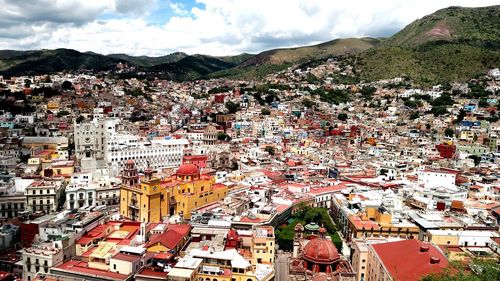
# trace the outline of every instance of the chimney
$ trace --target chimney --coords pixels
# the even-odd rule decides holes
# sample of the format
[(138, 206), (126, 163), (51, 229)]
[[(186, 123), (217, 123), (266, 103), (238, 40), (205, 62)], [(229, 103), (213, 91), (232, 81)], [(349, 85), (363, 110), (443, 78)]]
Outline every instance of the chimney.
[(152, 170), (148, 168), (149, 169), (147, 169), (144, 171), (146, 179), (149, 180), (153, 179), (152, 178), (153, 172), (153, 170)]
[(438, 264), (440, 262), (440, 258), (436, 257), (434, 257), (434, 256), (430, 258), (430, 263), (433, 264)]
[(428, 252), (429, 250), (429, 246), (427, 245), (421, 245), (420, 248), (420, 252)]

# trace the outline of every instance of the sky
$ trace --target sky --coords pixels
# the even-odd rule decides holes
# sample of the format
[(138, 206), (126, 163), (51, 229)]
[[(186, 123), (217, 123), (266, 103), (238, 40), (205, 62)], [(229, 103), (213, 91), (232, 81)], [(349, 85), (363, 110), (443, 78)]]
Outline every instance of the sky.
[(315, 44), (339, 38), (358, 37), (389, 37), (411, 22), (435, 11), (449, 6), (480, 7), (500, 4), (500, 0), (232, 0), (190, 0), (186, 1), (172, 0), (0, 0), (0, 49), (22, 50), (68, 48), (105, 54), (118, 53), (137, 55), (159, 56), (179, 51), (190, 54), (233, 55), (245, 52), (256, 53), (274, 48), (293, 47)]

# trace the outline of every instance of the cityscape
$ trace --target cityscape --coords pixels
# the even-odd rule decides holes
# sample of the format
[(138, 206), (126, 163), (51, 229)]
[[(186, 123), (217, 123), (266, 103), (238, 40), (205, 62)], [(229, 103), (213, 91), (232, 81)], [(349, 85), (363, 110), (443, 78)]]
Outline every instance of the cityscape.
[[(319, 281), (500, 280), (500, 7), (485, 1), (477, 7), (459, 7), (460, 1), (432, 5), (427, 9), (419, 9), (403, 23), (387, 20), (390, 33), (354, 33), (321, 41), (283, 40), (276, 32), (272, 45), (234, 44), (205, 38), (206, 49), (185, 43), (180, 33), (178, 47), (162, 47), (163, 39), (158, 38), (156, 51), (117, 39), (115, 50), (85, 41), (88, 34), (59, 41), (53, 38), (64, 29), (87, 29), (94, 22), (65, 24), (65, 17), (74, 17), (73, 10), (62, 18), (34, 20), (21, 3), (0, 3), (5, 9), (0, 18), (0, 78), (0, 281)], [(165, 28), (179, 20), (191, 27), (213, 8), (237, 3), (146, 1), (173, 12)], [(61, 24), (44, 45), (17, 45), (5, 32), (16, 19), (17, 8), (24, 11), (21, 21), (36, 29)], [(140, 1), (116, 1), (113, 13), (107, 6), (96, 20), (103, 26), (121, 19), (107, 18), (115, 15), (143, 18)], [(90, 16), (90, 8), (77, 3), (75, 7)], [(315, 10), (300, 1), (300, 11)], [(319, 2), (320, 8), (344, 11)], [(130, 2), (127, 14), (118, 8)], [(40, 2), (34, 10), (45, 11)], [(47, 11), (58, 8), (47, 3)], [(34, 41), (26, 34), (23, 42)]]

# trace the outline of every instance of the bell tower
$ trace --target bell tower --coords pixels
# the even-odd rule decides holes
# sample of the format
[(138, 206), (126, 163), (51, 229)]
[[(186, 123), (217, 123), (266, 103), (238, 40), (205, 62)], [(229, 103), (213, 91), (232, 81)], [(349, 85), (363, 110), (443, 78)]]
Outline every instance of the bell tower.
[(303, 233), (304, 229), (302, 225), (303, 224), (298, 223), (295, 227), (295, 236), (293, 242), (293, 258), (298, 258), (302, 255), (303, 237)]
[(137, 169), (136, 169), (134, 161), (130, 160), (128, 160), (125, 164), (125, 166), (122, 173), (122, 181), (125, 186), (132, 187), (136, 187), (139, 183), (139, 177)]

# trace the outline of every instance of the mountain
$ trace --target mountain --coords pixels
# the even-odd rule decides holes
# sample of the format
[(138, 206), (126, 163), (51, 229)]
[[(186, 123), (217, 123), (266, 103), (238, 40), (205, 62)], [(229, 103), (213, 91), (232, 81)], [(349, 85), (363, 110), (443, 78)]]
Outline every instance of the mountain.
[(24, 51), (18, 51), (6, 50), (0, 51), (0, 74), (7, 76), (44, 74), (63, 71), (88, 69), (103, 70), (112, 69), (120, 60), (115, 58), (111, 58), (106, 56), (92, 53), (83, 53), (69, 49), (56, 49), (54, 50)]
[(156, 65), (147, 69), (147, 72), (156, 72), (160, 73), (159, 77), (166, 78), (164, 79), (181, 80), (179, 81), (198, 79), (211, 73), (237, 66), (237, 64), (231, 62), (231, 58), (226, 61), (214, 57), (202, 55), (195, 55), (191, 56), (188, 56), (176, 62)]
[(489, 45), (493, 43), (498, 45), (500, 37), (500, 6), (491, 6), (489, 7), (471, 8), (455, 7), (451, 7), (439, 10), (432, 14), (426, 16), (411, 23), (393, 36), (382, 42), (381, 46), (417, 47), (426, 43), (435, 41), (454, 42), (463, 42)]
[(465, 81), (478, 75), (483, 74), (490, 68), (498, 67), (500, 63), (500, 6), (493, 6), (489, 7), (473, 8), (451, 7), (440, 10), (413, 22), (391, 37), (385, 40), (378, 46), (350, 58), (360, 72), (362, 78), (369, 81), (393, 78), (399, 76), (408, 76), (418, 84), (429, 85), (443, 82), (460, 81)]
[(160, 57), (132, 56), (124, 54), (114, 54), (106, 56), (90, 52), (84, 53), (66, 49), (28, 51), (0, 50), (0, 75), (8, 76), (26, 74), (38, 74), (85, 69), (104, 70), (113, 69), (116, 64), (121, 62), (136, 66), (151, 76), (177, 80), (225, 77), (247, 79), (260, 78), (270, 73), (282, 70), (292, 65), (337, 56), (354, 65), (357, 74), (366, 82), (403, 76), (411, 78), (414, 82), (427, 85), (443, 82), (463, 81), (484, 73), (488, 69), (500, 66), (500, 6), (476, 8), (448, 7), (413, 22), (388, 39), (362, 38), (338, 39), (312, 46), (269, 50), (255, 55), (245, 54), (218, 57), (202, 55), (188, 55), (180, 52)]
[(231, 56), (221, 56), (215, 57), (215, 58), (225, 62), (230, 63), (236, 65), (238, 65), (251, 58), (255, 56), (254, 54), (242, 53), (242, 54)]
[(245, 67), (266, 64), (272, 64), (277, 65), (284, 64), (301, 63), (309, 60), (325, 58), (333, 56), (341, 55), (363, 51), (377, 45), (380, 41), (379, 39), (371, 38), (363, 38), (359, 39), (355, 38), (350, 38), (346, 39), (337, 39), (316, 45), (294, 48), (275, 49), (263, 52), (256, 55), (241, 64), (240, 67), (244, 68)]
[(188, 55), (182, 52), (176, 52), (171, 54), (163, 56), (154, 57), (144, 56), (132, 56), (125, 54), (110, 54), (106, 56), (114, 58), (121, 60), (125, 62), (129, 62), (136, 66), (149, 67), (156, 65), (176, 62), (188, 56)]

